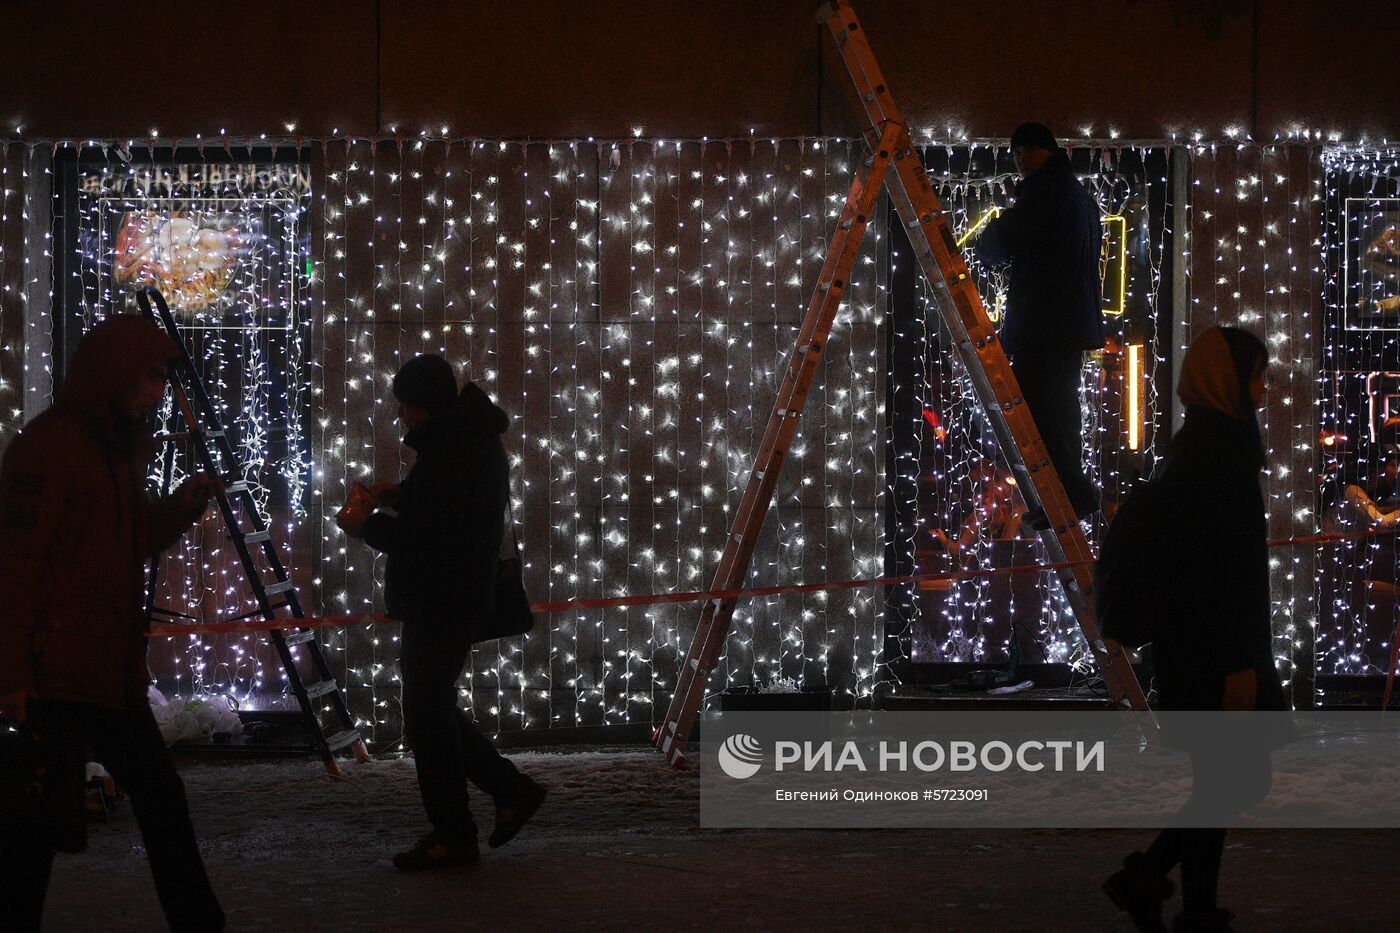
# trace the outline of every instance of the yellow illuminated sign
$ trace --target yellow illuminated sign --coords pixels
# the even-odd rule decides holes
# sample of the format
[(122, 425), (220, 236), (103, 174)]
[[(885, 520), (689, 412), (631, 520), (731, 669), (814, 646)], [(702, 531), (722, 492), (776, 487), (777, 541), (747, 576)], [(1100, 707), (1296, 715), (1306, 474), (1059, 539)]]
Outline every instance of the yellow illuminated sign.
[(1104, 299), (1103, 314), (1110, 316), (1122, 316), (1126, 309), (1127, 250), (1127, 220), (1123, 215), (1109, 214), (1102, 218), (1104, 236), (1101, 249), (1100, 266), (1101, 285)]
[(1142, 446), (1142, 429), (1144, 419), (1142, 389), (1143, 344), (1129, 344), (1126, 348), (1127, 364), (1126, 368), (1127, 436), (1127, 444), (1130, 451), (1139, 451)]
[(956, 243), (960, 249), (986, 225), (990, 220), (999, 215), (1001, 208), (993, 206), (986, 211), (969, 227), (957, 238)]

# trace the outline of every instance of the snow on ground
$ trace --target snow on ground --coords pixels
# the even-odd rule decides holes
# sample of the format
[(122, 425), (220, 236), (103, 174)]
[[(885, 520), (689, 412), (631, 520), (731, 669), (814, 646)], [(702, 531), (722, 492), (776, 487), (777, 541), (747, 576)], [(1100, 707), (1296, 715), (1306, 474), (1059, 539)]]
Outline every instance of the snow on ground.
[[(483, 847), (493, 818), (488, 800), (477, 799), (484, 860), (476, 866), (424, 874), (399, 874), (387, 860), (425, 830), (410, 758), (346, 765), (347, 780), (332, 781), (315, 759), (182, 759), (181, 766), (208, 867), (230, 918), (229, 931), (423, 931), (501, 928), (516, 930), (818, 930), (859, 927), (878, 930), (1123, 931), (1132, 929), (1097, 889), (1125, 852), (1150, 842), (1151, 832), (1091, 830), (700, 831), (697, 771), (671, 772), (649, 748), (589, 748), (512, 752), (520, 767), (551, 788), (544, 808), (515, 841), (498, 851)], [(1240, 931), (1385, 929), (1393, 925), (1392, 885), (1400, 866), (1394, 831), (1248, 830), (1228, 836), (1221, 900), (1238, 912)], [(122, 803), (106, 824), (94, 825), (87, 854), (59, 857), (50, 891), (46, 931), (158, 931), (164, 927), (130, 808)]]

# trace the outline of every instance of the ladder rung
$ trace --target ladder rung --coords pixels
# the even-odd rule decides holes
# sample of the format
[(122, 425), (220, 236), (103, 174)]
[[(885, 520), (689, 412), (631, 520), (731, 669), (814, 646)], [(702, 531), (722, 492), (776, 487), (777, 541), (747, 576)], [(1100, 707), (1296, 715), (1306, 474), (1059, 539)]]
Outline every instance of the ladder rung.
[(271, 530), (260, 530), (246, 533), (235, 532), (235, 536), (241, 536), (244, 543), (259, 543), (271, 541)]
[(290, 591), (294, 588), (294, 584), (289, 579), (284, 581), (279, 581), (268, 585), (263, 589), (266, 595), (271, 596)]
[(159, 442), (164, 443), (187, 439), (191, 436), (191, 432), (187, 431), (182, 431), (178, 432), (168, 432), (156, 435), (154, 439)]
[[(264, 611), (261, 606), (241, 615), (235, 617), (219, 620), (222, 622), (237, 622), (257, 616), (263, 615)], [(275, 603), (268, 606), (268, 610), (274, 610), (285, 607), (286, 603)]]
[(226, 494), (236, 494), (248, 492), (250, 487), (246, 481), (238, 480), (226, 484), (224, 490)]
[(312, 684), (305, 687), (305, 691), (308, 699), (315, 699), (337, 691), (339, 688), (338, 681), (331, 679)]
[(192, 615), (175, 610), (157, 606), (153, 606), (150, 611), (153, 615), (157, 614), (187, 619), (192, 621), (196, 621), (196, 617)]
[(292, 647), (307, 643), (316, 639), (316, 633), (314, 629), (308, 629), (303, 631), (295, 632), (284, 637), (284, 641), (287, 646)]
[(327, 746), (333, 752), (350, 746), (362, 740), (358, 730), (353, 728), (334, 734), (326, 739)]

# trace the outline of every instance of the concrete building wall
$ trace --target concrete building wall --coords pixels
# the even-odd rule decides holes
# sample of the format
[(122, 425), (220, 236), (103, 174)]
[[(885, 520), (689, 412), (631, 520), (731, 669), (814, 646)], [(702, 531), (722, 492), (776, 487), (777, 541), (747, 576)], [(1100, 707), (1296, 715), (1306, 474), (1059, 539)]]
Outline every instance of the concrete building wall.
[[(550, 0), (508, 4), (451, 0), (254, 0), (215, 12), (165, 0), (95, 4), (71, 0), (17, 0), (0, 9), (0, 84), (6, 88), (0, 126), (21, 136), (47, 138), (177, 137), (275, 134), (376, 136), (430, 132), (463, 138), (625, 138), (637, 130), (653, 138), (836, 135), (856, 130), (845, 77), (831, 39), (814, 20), (812, 0), (722, 0), (701, 4)], [(1041, 119), (1065, 135), (1157, 139), (1172, 134), (1224, 138), (1231, 128), (1263, 142), (1307, 128), (1350, 138), (1400, 136), (1400, 89), (1393, 80), (1392, 7), (1381, 0), (1346, 0), (1326, 6), (1252, 0), (1073, 0), (1055, 3), (991, 0), (975, 7), (871, 0), (855, 5), (888, 80), (914, 131), (1004, 138), (1021, 119)]]

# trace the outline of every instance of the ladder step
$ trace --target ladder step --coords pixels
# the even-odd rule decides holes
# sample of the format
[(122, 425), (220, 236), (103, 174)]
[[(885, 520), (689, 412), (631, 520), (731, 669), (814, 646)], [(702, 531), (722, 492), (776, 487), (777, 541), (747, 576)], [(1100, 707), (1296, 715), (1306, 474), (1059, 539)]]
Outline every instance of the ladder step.
[(326, 739), (327, 745), (332, 752), (337, 751), (350, 746), (362, 740), (358, 730), (353, 728), (334, 734)]
[(236, 480), (225, 485), (224, 490), (226, 494), (231, 495), (243, 493), (247, 493), (250, 488), (248, 482), (241, 480)]
[(271, 530), (260, 530), (246, 533), (234, 532), (234, 536), (240, 536), (245, 544), (258, 543), (267, 542), (271, 540)]
[(173, 617), (182, 618), (193, 621), (198, 621), (195, 616), (175, 610), (158, 606), (152, 606), (150, 611), (153, 615), (158, 614)]
[(263, 589), (266, 595), (271, 596), (290, 591), (295, 587), (291, 580), (283, 580), (268, 585)]
[(308, 643), (315, 640), (316, 634), (315, 629), (309, 629), (293, 633), (284, 637), (284, 641), (287, 646), (292, 647)]
[(338, 682), (334, 679), (330, 679), (305, 686), (305, 691), (308, 699), (315, 699), (337, 691), (339, 688)]

